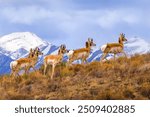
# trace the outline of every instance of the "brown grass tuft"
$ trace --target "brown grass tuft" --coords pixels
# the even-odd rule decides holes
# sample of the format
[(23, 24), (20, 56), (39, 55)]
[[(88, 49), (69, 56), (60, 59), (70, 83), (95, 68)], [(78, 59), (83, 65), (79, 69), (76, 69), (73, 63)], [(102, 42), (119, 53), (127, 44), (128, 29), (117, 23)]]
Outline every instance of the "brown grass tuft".
[(43, 74), (43, 66), (38, 70), (27, 75), (23, 75), (19, 77), (15, 78), (11, 78), (7, 75), (1, 76), (0, 81), (0, 92), (1, 94), (0, 99), (13, 99), (17, 100), (22, 99), (34, 99), (38, 100), (45, 99), (43, 100), (54, 99), (77, 99), (75, 100), (82, 99), (90, 99), (95, 100), (93, 99), (102, 100), (115, 100), (122, 99), (120, 100), (129, 99), (129, 100), (136, 99), (150, 99), (150, 75), (149, 77), (150, 71), (150, 54), (146, 54), (144, 55), (135, 55), (128, 59), (123, 57), (119, 58), (115, 61), (113, 60), (107, 61), (103, 63), (98, 62), (94, 62), (82, 65), (79, 64), (70, 66), (66, 66), (64, 63), (57, 66), (55, 72), (54, 78), (52, 81), (50, 78), (51, 71), (51, 67), (48, 68), (46, 77)]

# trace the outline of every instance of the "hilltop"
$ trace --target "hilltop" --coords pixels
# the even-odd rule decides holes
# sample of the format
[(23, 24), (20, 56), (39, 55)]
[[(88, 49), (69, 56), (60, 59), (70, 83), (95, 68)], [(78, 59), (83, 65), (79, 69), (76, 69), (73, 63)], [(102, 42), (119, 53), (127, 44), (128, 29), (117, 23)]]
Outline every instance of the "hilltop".
[[(10, 62), (17, 59), (24, 57), (25, 57), (28, 55), (30, 48), (32, 48), (39, 47), (42, 52), (43, 52), (43, 56), (40, 56), (39, 59), (38, 64), (37, 62), (36, 68), (38, 68), (43, 64), (43, 60), (44, 56), (51, 54), (56, 54), (58, 51), (59, 45), (54, 45), (37, 36), (37, 35), (31, 32), (17, 32), (13, 33), (0, 37), (0, 74), (5, 74), (10, 73)], [(135, 37), (133, 38), (129, 38), (127, 43), (125, 43), (125, 47), (124, 49), (128, 56), (130, 56), (136, 54), (144, 54), (148, 52), (150, 52), (150, 44), (143, 39), (141, 38)], [(97, 47), (95, 48), (93, 48), (93, 50), (87, 60), (89, 62), (98, 61), (101, 59), (102, 55), (100, 48), (101, 45), (97, 45)], [(107, 60), (108, 59), (112, 58), (112, 54), (110, 54), (107, 56)], [(65, 54), (64, 59), (64, 61), (67, 61), (67, 57)], [(75, 63), (80, 63), (80, 61), (75, 61)], [(85, 46), (84, 42), (83, 44), (83, 48)], [(94, 39), (94, 40), (96, 44), (96, 39)], [(68, 46), (67, 49), (69, 49)], [(118, 41), (117, 39), (116, 42)], [(85, 40), (86, 42), (86, 39)]]
[(85, 65), (78, 64), (68, 67), (65, 66), (65, 62), (57, 66), (54, 79), (53, 80), (49, 79), (51, 71), (50, 66), (49, 68), (47, 76), (42, 75), (43, 70), (43, 66), (38, 70), (27, 75), (22, 76), (17, 78), (11, 78), (7, 75), (1, 76), (0, 81), (0, 92), (1, 94), (0, 99), (42, 99), (46, 100), (51, 99), (91, 99), (89, 100), (97, 99), (101, 100), (106, 99), (106, 100), (113, 99), (113, 100), (120, 99), (134, 99), (134, 100), (138, 99), (142, 100), (143, 99), (150, 99), (150, 54), (146, 54), (140, 55), (137, 54), (128, 59), (120, 57), (116, 61), (112, 60), (104, 63), (96, 62), (92, 62)]

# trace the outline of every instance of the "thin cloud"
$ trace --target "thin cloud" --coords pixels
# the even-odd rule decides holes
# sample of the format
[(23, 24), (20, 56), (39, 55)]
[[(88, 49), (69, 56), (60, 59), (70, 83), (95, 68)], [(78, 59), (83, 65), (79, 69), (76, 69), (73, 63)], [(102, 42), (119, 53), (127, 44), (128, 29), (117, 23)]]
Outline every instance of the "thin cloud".
[(131, 13), (129, 14), (126, 9), (122, 10), (123, 9), (119, 10), (115, 11), (117, 10), (112, 11), (114, 10), (108, 11), (108, 10), (101, 12), (100, 11), (100, 15), (98, 19), (98, 23), (100, 26), (101, 27), (105, 29), (108, 29), (116, 27), (119, 23), (126, 23), (130, 25), (132, 25), (138, 23), (140, 18), (139, 17), (135, 15), (135, 11), (134, 13)]
[(1, 20), (0, 18), (1, 30), (1, 35), (17, 31), (31, 31), (35, 33), (42, 38), (46, 38), (50, 42), (52, 41), (57, 42), (59, 46), (61, 42), (68, 43), (70, 47), (75, 48), (76, 46), (80, 46), (84, 44), (83, 41), (89, 37), (94, 37), (99, 44), (109, 42), (111, 38), (115, 39), (118, 38), (118, 33), (123, 32), (130, 36), (134, 34), (141, 35), (147, 35), (147, 39), (150, 36), (148, 32), (150, 21), (150, 15), (148, 14), (149, 8), (145, 6), (141, 8), (140, 5), (148, 4), (149, 3), (139, 1), (135, 2), (127, 0), (127, 2), (123, 3), (116, 0), (110, 2), (106, 2), (105, 0), (100, 1), (96, 0), (87, 0), (86, 2), (83, 0), (38, 0), (34, 1), (28, 0), (10, 0), (2, 1), (0, 0), (1, 6), (0, 14)]
[(35, 22), (36, 21), (44, 19), (49, 17), (49, 15), (50, 15), (48, 11), (42, 8), (34, 6), (29, 6), (25, 7), (19, 7), (21, 8), (10, 7), (6, 8), (1, 11), (2, 16), (8, 20), (9, 21), (13, 23), (28, 24), (30, 25), (31, 24)]

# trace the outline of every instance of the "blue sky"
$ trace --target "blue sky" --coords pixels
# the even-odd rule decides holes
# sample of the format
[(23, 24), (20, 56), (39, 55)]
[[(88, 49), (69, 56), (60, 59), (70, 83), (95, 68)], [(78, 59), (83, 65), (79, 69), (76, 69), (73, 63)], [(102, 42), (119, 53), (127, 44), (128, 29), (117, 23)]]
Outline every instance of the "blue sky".
[(125, 33), (127, 38), (130, 38), (136, 36), (143, 38), (150, 42), (150, 9), (149, 4), (150, 6), (150, 0), (0, 0), (0, 36), (14, 32), (20, 32), (27, 31), (32, 32), (36, 34), (40, 37), (56, 45), (59, 45), (63, 43), (67, 45), (68, 48), (73, 49), (79, 48), (84, 46), (84, 42), (86, 41), (88, 37), (92, 37), (98, 45), (99, 46), (108, 42), (113, 42), (118, 41), (118, 37), (121, 32)]

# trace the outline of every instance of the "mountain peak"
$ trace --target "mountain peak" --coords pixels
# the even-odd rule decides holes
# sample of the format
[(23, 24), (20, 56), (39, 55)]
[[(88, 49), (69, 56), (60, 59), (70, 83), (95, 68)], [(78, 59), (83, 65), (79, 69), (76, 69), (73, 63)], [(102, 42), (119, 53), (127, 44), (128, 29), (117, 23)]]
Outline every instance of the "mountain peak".
[(133, 37), (135, 38), (130, 38), (126, 44), (125, 45), (125, 49), (127, 53), (131, 55), (136, 54), (144, 54), (148, 52), (150, 52), (150, 44), (143, 39), (138, 37)]
[(31, 49), (29, 48), (34, 48), (41, 45), (46, 45), (46, 43), (36, 35), (34, 33), (28, 32), (15, 32), (17, 33), (13, 33), (3, 36), (4, 37), (0, 37), (0, 47), (7, 50), (7, 51), (11, 51), (12, 52), (17, 50), (21, 48), (23, 48), (28, 51)]

